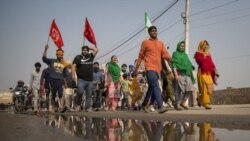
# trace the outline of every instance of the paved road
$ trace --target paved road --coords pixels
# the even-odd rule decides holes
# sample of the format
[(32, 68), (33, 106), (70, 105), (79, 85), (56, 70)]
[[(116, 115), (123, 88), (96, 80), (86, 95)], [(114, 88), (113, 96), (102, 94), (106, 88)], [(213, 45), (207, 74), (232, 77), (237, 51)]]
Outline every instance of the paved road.
[[(250, 104), (246, 105), (230, 105), (212, 106), (213, 110), (207, 110), (198, 107), (194, 108), (190, 108), (189, 110), (177, 111), (171, 109), (167, 112), (163, 114), (154, 113), (150, 113), (127, 111), (107, 112), (103, 111), (86, 113), (87, 112), (71, 112), (65, 113), (62, 115), (88, 116), (89, 117), (97, 117), (104, 118), (102, 117), (119, 118), (148, 119), (161, 120), (188, 122), (209, 122), (217, 126), (221, 125), (225, 126), (225, 125), (234, 127), (236, 126), (240, 127), (241, 126), (249, 130), (250, 128)], [(0, 134), (1, 140), (6, 141), (35, 141), (33, 140), (39, 141), (46, 140), (61, 141), (72, 140), (70, 141), (80, 140), (79, 138), (66, 135), (59, 131), (54, 128), (50, 128), (44, 125), (44, 119), (41, 117), (36, 115), (32, 115), (28, 113), (24, 114), (12, 114), (5, 112), (0, 112)], [(46, 114), (53, 114), (51, 113), (41, 113), (41, 115)]]
[(118, 111), (114, 112), (108, 111), (109, 112), (104, 111), (94, 112), (89, 113), (83, 112), (72, 112), (64, 113), (64, 115), (74, 115), (81, 116), (102, 117), (114, 117), (123, 118), (144, 119), (151, 119), (160, 120), (179, 121), (200, 122), (211, 122), (209, 123), (218, 122), (237, 122), (239, 121), (243, 123), (250, 123), (250, 104), (246, 104), (242, 105), (220, 105), (212, 106), (212, 110), (206, 110), (203, 108), (198, 107), (192, 108), (188, 110), (177, 111), (173, 109), (168, 109), (170, 110), (163, 114), (158, 114), (157, 112), (149, 113), (145, 113), (141, 111), (140, 112), (136, 111)]

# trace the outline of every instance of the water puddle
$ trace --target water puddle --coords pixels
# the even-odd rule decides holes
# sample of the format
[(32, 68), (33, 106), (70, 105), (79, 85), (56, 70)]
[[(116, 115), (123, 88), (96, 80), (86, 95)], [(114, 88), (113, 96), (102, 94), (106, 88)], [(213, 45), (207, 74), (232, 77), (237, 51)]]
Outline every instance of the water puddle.
[(45, 118), (44, 124), (52, 128), (56, 128), (64, 133), (68, 135), (79, 137), (79, 138), (84, 140), (103, 141), (144, 141), (237, 141), (249, 141), (250, 137), (250, 130), (249, 125), (243, 126), (237, 126), (237, 124), (229, 125), (218, 124), (204, 123), (177, 122), (166, 121), (144, 120), (125, 119), (113, 118), (98, 118), (86, 117), (72, 116), (54, 115), (50, 115)]

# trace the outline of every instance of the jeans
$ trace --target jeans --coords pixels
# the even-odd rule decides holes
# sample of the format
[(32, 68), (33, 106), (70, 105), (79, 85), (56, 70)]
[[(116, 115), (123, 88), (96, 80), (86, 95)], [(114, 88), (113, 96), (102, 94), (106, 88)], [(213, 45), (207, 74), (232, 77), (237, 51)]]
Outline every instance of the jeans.
[(85, 90), (86, 95), (85, 108), (85, 110), (92, 108), (91, 107), (91, 101), (92, 95), (93, 85), (93, 81), (86, 81), (82, 79), (79, 78), (77, 81), (77, 86), (78, 90), (77, 95), (77, 103), (76, 103), (79, 107), (82, 103), (82, 97)]
[(45, 88), (46, 100), (45, 104), (47, 109), (48, 110), (49, 110), (50, 96), (50, 88)]
[(154, 97), (157, 103), (158, 107), (158, 109), (162, 108), (163, 101), (162, 98), (161, 92), (158, 81), (158, 76), (157, 72), (153, 71), (149, 70), (151, 71), (147, 71), (146, 74), (148, 82), (148, 90), (146, 94), (145, 98), (142, 104), (142, 105), (144, 108), (147, 104), (149, 100), (152, 96)]
[(102, 98), (102, 94), (103, 90), (101, 89), (97, 90), (94, 90), (93, 93), (94, 94), (93, 101), (93, 107), (96, 108), (101, 108), (102, 103), (101, 105)]

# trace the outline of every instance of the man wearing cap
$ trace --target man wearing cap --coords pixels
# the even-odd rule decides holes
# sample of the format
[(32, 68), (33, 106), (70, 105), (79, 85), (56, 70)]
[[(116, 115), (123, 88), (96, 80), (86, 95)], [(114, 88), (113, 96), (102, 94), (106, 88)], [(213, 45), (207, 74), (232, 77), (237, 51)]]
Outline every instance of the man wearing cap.
[[(98, 48), (94, 47), (82, 46), (82, 53), (74, 58), (72, 66), (72, 77), (75, 82), (76, 82), (78, 90), (77, 93), (77, 98), (76, 102), (77, 106), (75, 110), (80, 111), (81, 106), (82, 102), (82, 96), (85, 90), (86, 97), (85, 108), (86, 113), (91, 111), (91, 99), (93, 88), (93, 62), (94, 58), (98, 52)], [(76, 81), (76, 77), (75, 72), (77, 75), (77, 79)], [(89, 51), (91, 50), (92, 52)]]
[(34, 97), (33, 95), (34, 107), (34, 111), (37, 112), (38, 104), (38, 100), (40, 92), (40, 82), (41, 72), (40, 70), (41, 66), (40, 62), (36, 62), (34, 66), (35, 66), (35, 70), (31, 73), (30, 83), (29, 87), (30, 85), (30, 90), (32, 90)]
[[(55, 59), (47, 58), (47, 51), (49, 47), (50, 46), (46, 45), (45, 48), (42, 59), (44, 63), (45, 63), (50, 67), (49, 71), (50, 81), (52, 95), (51, 104), (52, 102), (52, 107), (54, 110), (54, 112), (58, 112), (56, 111), (60, 110), (60, 112), (65, 112), (67, 107), (64, 107), (63, 92), (63, 86), (66, 85), (65, 75), (66, 71), (67, 63), (63, 58), (64, 52), (62, 49), (58, 49), (56, 50), (56, 54), (57, 58)], [(59, 100), (60, 101), (56, 102), (56, 98), (58, 95)], [(59, 103), (59, 107), (58, 105)]]

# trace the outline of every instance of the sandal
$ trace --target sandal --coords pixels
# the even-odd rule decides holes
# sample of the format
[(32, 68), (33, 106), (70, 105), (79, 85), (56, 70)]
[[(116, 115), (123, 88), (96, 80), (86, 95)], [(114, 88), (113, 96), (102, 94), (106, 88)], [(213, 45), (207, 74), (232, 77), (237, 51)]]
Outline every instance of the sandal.
[(196, 98), (197, 104), (200, 108), (201, 106), (201, 105), (198, 99), (199, 98)]

